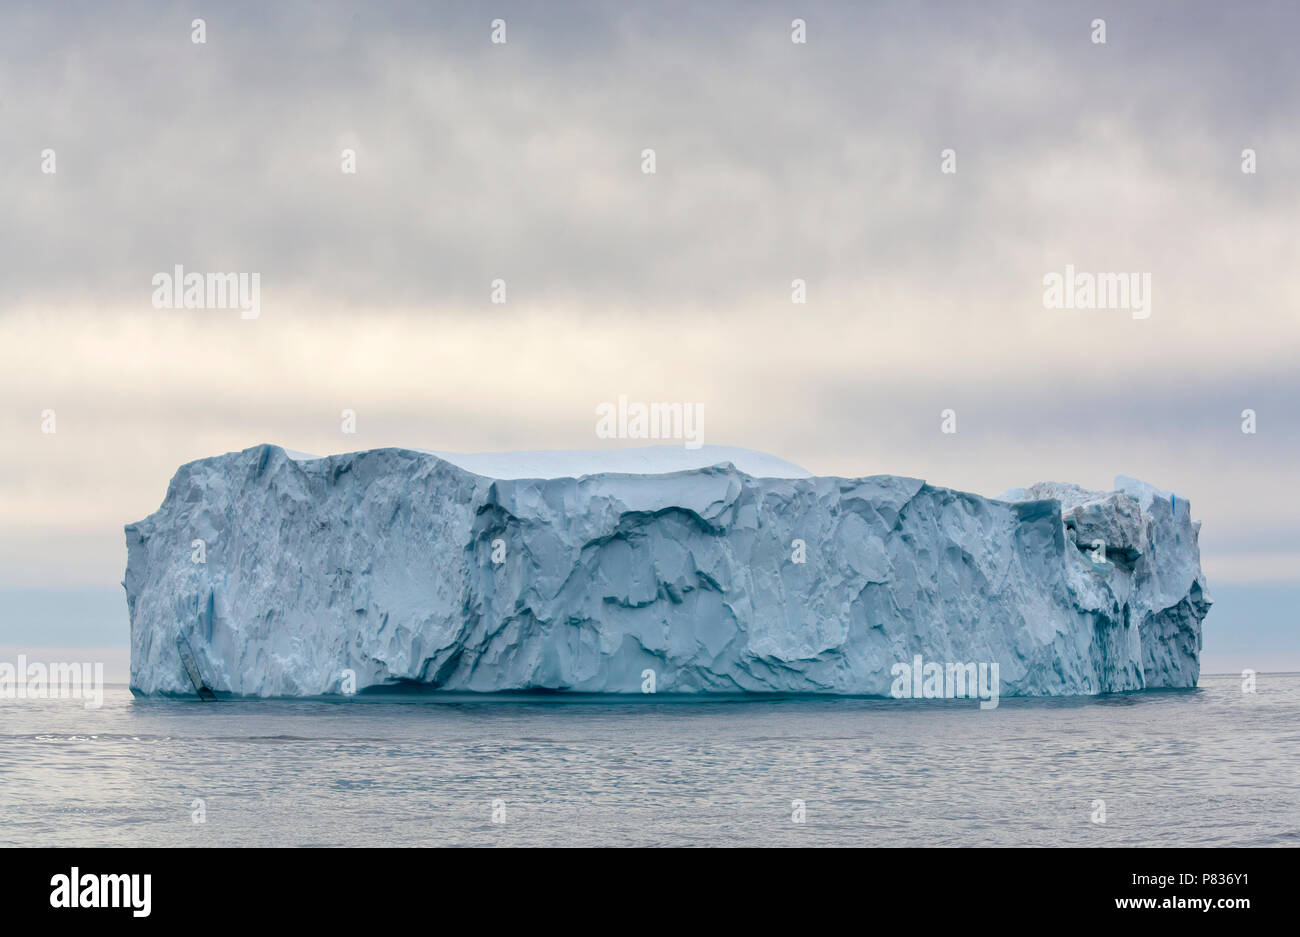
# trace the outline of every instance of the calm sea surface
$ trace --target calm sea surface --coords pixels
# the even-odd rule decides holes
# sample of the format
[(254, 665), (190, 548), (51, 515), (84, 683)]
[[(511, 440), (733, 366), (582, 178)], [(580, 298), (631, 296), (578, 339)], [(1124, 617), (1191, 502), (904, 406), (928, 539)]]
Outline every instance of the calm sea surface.
[[(1300, 674), (1260, 675), (1257, 694), (1243, 694), (1240, 677), (1204, 676), (1199, 690), (1060, 700), (1003, 700), (996, 710), (980, 711), (975, 703), (792, 698), (715, 702), (644, 698), (623, 702), (418, 697), (337, 702), (188, 702), (134, 699), (125, 687), (109, 687), (102, 710), (86, 711), (78, 701), (0, 700), (0, 845), (244, 846), (601, 845), (1300, 845)], [(792, 822), (793, 801), (804, 802), (805, 823)], [(1091, 822), (1101, 800), (1106, 822)], [(200, 799), (205, 823), (193, 822)]]

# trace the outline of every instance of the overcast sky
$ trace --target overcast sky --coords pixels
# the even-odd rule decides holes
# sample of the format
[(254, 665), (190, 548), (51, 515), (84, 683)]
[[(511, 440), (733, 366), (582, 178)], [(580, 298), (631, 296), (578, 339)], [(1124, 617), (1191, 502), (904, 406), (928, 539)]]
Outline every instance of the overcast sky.
[[(595, 438), (595, 406), (618, 398), (702, 404), (706, 442), (765, 449), (823, 475), (905, 474), (989, 495), (1047, 478), (1108, 489), (1116, 472), (1138, 476), (1191, 500), (1216, 609), (1205, 623), (1256, 627), (1296, 650), (1300, 354), (1300, 73), (1293, 58), (1300, 13), (1294, 3), (794, 3), (575, 4), (6, 3), (0, 41), (0, 591), (120, 595), (125, 525), (155, 511), (179, 463), (268, 441), (322, 455), (388, 444), (463, 451), (626, 445)], [(152, 277), (175, 267), (260, 274), (262, 312), (154, 309)], [(1151, 318), (1116, 309), (1044, 309), (1043, 276), (1076, 270), (1151, 274)], [(75, 617), (80, 643), (126, 644), (124, 601), (87, 637), (84, 609), (30, 620), (12, 604), (4, 627), (15, 642), (57, 635)], [(1224, 608), (1216, 585), (1256, 603)], [(943, 409), (957, 411), (957, 434), (939, 432)], [(1240, 432), (1245, 408), (1257, 411), (1258, 433)], [(793, 279), (807, 281), (807, 303), (791, 303)], [(807, 43), (791, 42), (793, 18), (806, 20)], [(342, 433), (341, 410), (357, 412), (357, 433)], [(506, 20), (506, 43), (490, 42), (494, 18)], [(957, 172), (941, 173), (941, 150), (952, 148)], [(495, 278), (506, 281), (506, 303), (490, 302)], [(206, 43), (192, 42), (193, 18), (205, 19)], [(1256, 151), (1257, 172), (1241, 172), (1245, 148)], [(343, 150), (356, 151), (356, 174), (342, 172)], [(57, 432), (42, 433), (44, 410), (55, 410)], [(1106, 43), (1093, 43), (1095, 18), (1106, 20)], [(655, 150), (656, 173), (642, 172), (644, 149)]]

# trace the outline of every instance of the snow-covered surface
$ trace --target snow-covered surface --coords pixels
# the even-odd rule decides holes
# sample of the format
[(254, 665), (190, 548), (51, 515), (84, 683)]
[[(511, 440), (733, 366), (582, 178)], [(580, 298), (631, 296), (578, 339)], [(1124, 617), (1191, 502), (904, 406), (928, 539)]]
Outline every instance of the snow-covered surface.
[[(671, 471), (651, 450), (637, 450), (655, 469), (624, 475), (587, 459), (457, 455), (475, 470), (415, 449), (381, 449), (302, 461), (271, 445), (182, 465), (157, 513), (126, 528), (133, 688), (142, 693), (193, 693), (178, 647), (189, 647), (205, 682), (220, 693), (265, 696), (339, 693), (354, 674), (357, 689), (408, 682), (457, 692), (537, 689), (638, 694), (650, 669), (661, 693), (771, 691), (890, 695), (892, 666), (921, 654), (926, 661), (1000, 664), (1001, 695), (1079, 694), (1196, 685), (1202, 621), (1209, 607), (1189, 502), (1127, 478), (1111, 493), (1045, 482), (989, 499), (898, 476), (760, 478), (737, 469), (736, 449), (723, 462)], [(765, 472), (781, 460), (745, 462)], [(204, 562), (195, 562), (194, 540), (203, 540)]]
[[(653, 445), (620, 449), (508, 451), (461, 453), (438, 450), (414, 449), (410, 451), (430, 454), (476, 474), (498, 479), (538, 478), (542, 479), (571, 478), (602, 474), (664, 474), (730, 463), (742, 472), (758, 477), (789, 478), (808, 478), (812, 474), (801, 467), (765, 452), (738, 447), (706, 445), (693, 449), (680, 445)], [(313, 461), (323, 457), (285, 448), (285, 452), (293, 461)]]
[(415, 450), (429, 453), (476, 474), (499, 479), (538, 478), (542, 479), (571, 478), (601, 474), (664, 474), (730, 463), (743, 472), (757, 477), (796, 478), (812, 477), (808, 470), (764, 452), (737, 447), (706, 445), (693, 449), (678, 445), (653, 445), (619, 449), (585, 450), (555, 450), (460, 453), (432, 450)]

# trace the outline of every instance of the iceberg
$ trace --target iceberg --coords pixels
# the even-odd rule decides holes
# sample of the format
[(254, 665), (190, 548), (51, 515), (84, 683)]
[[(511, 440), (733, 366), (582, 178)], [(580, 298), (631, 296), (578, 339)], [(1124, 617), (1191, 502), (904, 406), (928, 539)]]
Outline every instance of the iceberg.
[(1122, 475), (1109, 493), (1044, 482), (993, 499), (899, 476), (819, 477), (775, 457), (745, 449), (658, 446), (587, 453), (456, 454), (389, 447), (321, 458), (264, 445), (182, 465), (157, 512), (125, 528), (128, 556), (124, 585), (131, 623), (131, 687), (137, 694), (296, 697), (407, 687), (469, 693), (512, 691), (642, 694), (649, 674), (655, 692), (682, 694), (801, 693), (890, 696), (895, 666), (915, 660), (996, 663), (1003, 696), (1079, 695), (1196, 686), (1203, 619), (1210, 608), (1189, 501)]

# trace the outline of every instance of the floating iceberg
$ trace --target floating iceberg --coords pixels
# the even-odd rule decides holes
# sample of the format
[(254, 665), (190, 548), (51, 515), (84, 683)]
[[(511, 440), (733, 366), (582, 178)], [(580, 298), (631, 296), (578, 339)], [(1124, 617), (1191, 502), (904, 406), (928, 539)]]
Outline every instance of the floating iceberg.
[(783, 460), (747, 450), (658, 446), (617, 452), (457, 455), (391, 448), (318, 458), (266, 445), (186, 464), (178, 470), (157, 513), (126, 528), (132, 688), (142, 694), (195, 694), (196, 678), (216, 693), (256, 697), (318, 695), (406, 685), (461, 692), (536, 690), (640, 694), (650, 671), (657, 693), (802, 693), (890, 695), (894, 665), (914, 660), (997, 663), (1003, 696), (1074, 695), (1196, 685), (1202, 621), (1210, 606), (1189, 502), (1123, 476), (1112, 493), (1047, 482), (991, 499), (899, 476), (815, 477)]

